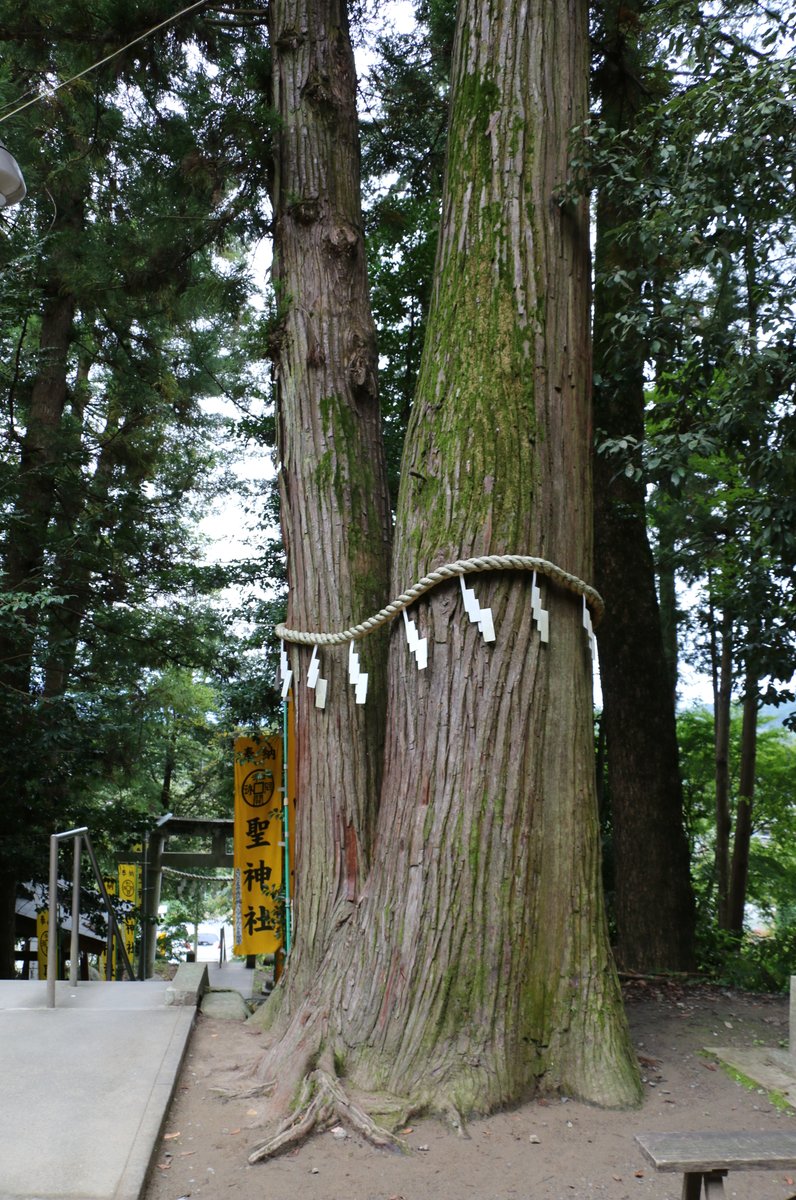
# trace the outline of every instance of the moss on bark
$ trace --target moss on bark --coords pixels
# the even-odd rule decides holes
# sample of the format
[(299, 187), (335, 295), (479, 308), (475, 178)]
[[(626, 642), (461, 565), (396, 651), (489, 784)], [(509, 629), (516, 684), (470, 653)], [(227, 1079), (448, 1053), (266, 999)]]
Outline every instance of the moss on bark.
[[(500, 573), (477, 577), (478, 601), (492, 608), (499, 639), (487, 646), (462, 610), (458, 585), (444, 584), (411, 610), (430, 651), (428, 670), (418, 671), (399, 626), (391, 635), (384, 779), (367, 884), (330, 946), (277, 1055), (284, 1065), (297, 1044), (323, 1046), (345, 1067), (347, 1089), (406, 1098), (408, 1106), (444, 1113), (457, 1125), (462, 1113), (491, 1111), (542, 1088), (617, 1107), (637, 1102), (641, 1093), (608, 944), (602, 899), (591, 724), (591, 662), (577, 601), (543, 583), (552, 628), (550, 645), (541, 646), (531, 617), (528, 580)], [(454, 63), (453, 121), (434, 294), (418, 391), (408, 437), (397, 517), (393, 585), (398, 590), (438, 563), (478, 553), (539, 553), (588, 579), (591, 572), (588, 223), (585, 209), (563, 213), (556, 200), (565, 183), (567, 130), (586, 115), (586, 5), (544, 0), (461, 0)]]
[[(274, 105), (280, 117), (274, 173), (273, 203), (276, 233), (273, 278), (280, 300), (280, 340), (275, 348), (283, 534), (288, 557), (289, 623), (302, 628), (327, 629), (349, 625), (352, 613), (366, 615), (387, 599), (391, 528), (376, 386), (376, 344), (369, 304), (359, 192), (355, 77), (344, 2), (337, 0), (275, 0), (268, 11), (274, 54)], [(363, 651), (363, 667), (371, 676), (371, 701), (366, 708), (356, 705), (343, 660), (322, 652), (322, 676), (328, 680), (336, 734), (345, 752), (327, 752), (328, 713), (315, 709), (314, 694), (303, 687), (309, 652), (292, 649), (292, 666), (301, 685), (295, 691), (298, 811), (297, 847), (301, 862), (296, 893), (297, 946), (289, 981), (299, 998), (340, 918), (355, 899), (367, 871), (380, 777), (384, 731), (385, 645), (376, 638)]]

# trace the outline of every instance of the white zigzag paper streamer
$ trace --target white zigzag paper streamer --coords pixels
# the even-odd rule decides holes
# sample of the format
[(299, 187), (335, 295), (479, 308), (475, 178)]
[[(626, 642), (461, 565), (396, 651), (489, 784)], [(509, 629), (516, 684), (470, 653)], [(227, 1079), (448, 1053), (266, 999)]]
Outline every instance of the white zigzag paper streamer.
[(418, 669), (422, 670), (427, 667), (428, 657), (428, 653), (427, 638), (420, 638), (414, 621), (408, 618), (406, 609), (403, 609), (403, 615), (407, 639), (410, 651), (414, 654), (417, 663)]
[(541, 594), (537, 584), (537, 573), (533, 571), (531, 595), (532, 616), (537, 625), (540, 635), (540, 640), (545, 643), (549, 643), (549, 612), (542, 607)]
[(349, 646), (349, 662), (348, 667), (350, 683), (355, 687), (355, 700), (356, 704), (364, 704), (366, 699), (368, 683), (368, 674), (361, 671), (359, 656), (354, 649), (354, 642), (352, 641)]
[(283, 700), (287, 698), (291, 683), (293, 673), (288, 664), (288, 657), (285, 648), (284, 639), (280, 643), (280, 676), (282, 680), (282, 686), (281, 697)]
[(590, 649), (593, 661), (596, 657), (596, 639), (594, 634), (590, 611), (586, 603), (585, 597), (583, 597), (583, 624), (588, 636)]
[(327, 694), (328, 682), (325, 678), (321, 678), (319, 674), (320, 670), (320, 663), (318, 655), (318, 647), (314, 646), (308, 670), (307, 681), (307, 686), (315, 691), (315, 707), (321, 709), (325, 708)]
[(477, 624), (485, 642), (494, 642), (496, 636), (491, 608), (481, 608), (473, 589), (465, 586), (463, 576), (459, 575), (464, 606), (471, 623)]
[(313, 649), (307, 675), (307, 686), (312, 689), (315, 689), (318, 681), (320, 669), (320, 665), (317, 646), (314, 646)]

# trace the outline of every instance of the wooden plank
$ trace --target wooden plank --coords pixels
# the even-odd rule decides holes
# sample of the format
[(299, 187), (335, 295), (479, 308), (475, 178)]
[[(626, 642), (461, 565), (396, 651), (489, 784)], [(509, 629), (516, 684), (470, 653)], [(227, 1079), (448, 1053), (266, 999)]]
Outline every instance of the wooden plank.
[(796, 1169), (796, 1134), (776, 1131), (770, 1132), (649, 1133), (637, 1135), (636, 1140), (649, 1160), (661, 1171), (702, 1172), (733, 1169), (749, 1170), (779, 1167)]

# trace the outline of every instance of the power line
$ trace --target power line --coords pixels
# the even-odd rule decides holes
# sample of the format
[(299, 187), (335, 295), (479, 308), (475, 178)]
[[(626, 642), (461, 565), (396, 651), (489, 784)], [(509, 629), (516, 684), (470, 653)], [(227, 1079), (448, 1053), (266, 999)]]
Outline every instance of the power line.
[(163, 21), (150, 28), (140, 35), (83, 70), (21, 104), (16, 101), (9, 103), (19, 105), (4, 116), (0, 117), (0, 124), (11, 118), (37, 102), (69, 85), (110, 61), (128, 49), (144, 40), (152, 34), (174, 22), (184, 15), (207, 4), (210, 0), (195, 0), (195, 2)]

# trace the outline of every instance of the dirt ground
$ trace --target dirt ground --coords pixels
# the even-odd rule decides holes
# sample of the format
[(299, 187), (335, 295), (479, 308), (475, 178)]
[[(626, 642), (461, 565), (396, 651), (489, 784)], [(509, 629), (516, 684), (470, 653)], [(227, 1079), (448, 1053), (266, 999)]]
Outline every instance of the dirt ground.
[[(283, 1157), (249, 1167), (246, 1156), (263, 1138), (256, 1101), (223, 1101), (210, 1091), (223, 1069), (259, 1053), (260, 1034), (244, 1024), (199, 1016), (144, 1200), (176, 1200), (201, 1196), (205, 1200), (416, 1200), (565, 1200), (578, 1197), (605, 1200), (652, 1200), (681, 1197), (681, 1177), (657, 1172), (646, 1162), (634, 1140), (635, 1133), (655, 1131), (796, 1130), (795, 1113), (779, 1109), (765, 1092), (736, 1082), (704, 1052), (712, 1046), (785, 1046), (788, 1038), (787, 999), (704, 987), (635, 982), (626, 987), (627, 1010), (645, 1084), (645, 1103), (637, 1112), (606, 1112), (563, 1098), (538, 1099), (509, 1112), (470, 1123), (467, 1141), (431, 1119), (414, 1122), (406, 1135), (412, 1154), (374, 1150), (357, 1136), (323, 1133)], [(731, 1172), (725, 1184), (727, 1198), (783, 1200), (796, 1194), (796, 1171)]]

